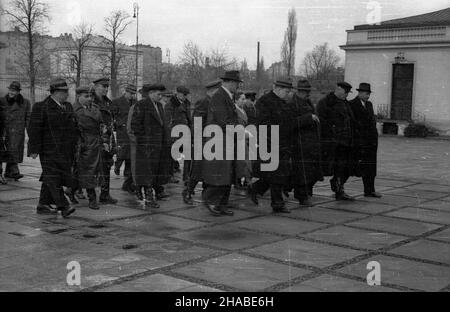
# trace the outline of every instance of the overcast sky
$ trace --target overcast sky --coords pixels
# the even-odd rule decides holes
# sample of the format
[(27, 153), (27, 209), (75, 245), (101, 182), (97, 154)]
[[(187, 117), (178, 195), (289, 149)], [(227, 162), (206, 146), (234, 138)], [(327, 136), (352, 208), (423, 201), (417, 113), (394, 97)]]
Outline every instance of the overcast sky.
[[(166, 50), (171, 49), (171, 63), (178, 61), (183, 45), (190, 40), (198, 44), (202, 49), (226, 48), (230, 56), (234, 56), (241, 60), (245, 58), (251, 68), (256, 67), (256, 42), (261, 41), (261, 54), (264, 58), (266, 68), (272, 63), (280, 60), (280, 48), (287, 25), (287, 14), (290, 8), (294, 7), (297, 13), (298, 27), (296, 70), (307, 51), (311, 50), (316, 45), (327, 41), (343, 58), (344, 54), (338, 47), (346, 42), (346, 31), (355, 25), (367, 23), (376, 14), (374, 10), (367, 7), (370, 1), (358, 0), (192, 0), (187, 1), (175, 0), (72, 0), (65, 1), (56, 0), (46, 0), (51, 9), (52, 20), (49, 30), (51, 35), (70, 32), (73, 25), (82, 20), (93, 23), (97, 32), (103, 34), (103, 19), (113, 10), (120, 9), (127, 10), (132, 16), (134, 1), (140, 5), (139, 27), (140, 31), (140, 43), (161, 47), (163, 54), (163, 61), (167, 61)], [(380, 19), (387, 20), (425, 13), (450, 7), (450, 0), (380, 0)], [(134, 21), (123, 37), (125, 43), (134, 44), (136, 35), (136, 25)], [(0, 0), (4, 6), (8, 0)]]

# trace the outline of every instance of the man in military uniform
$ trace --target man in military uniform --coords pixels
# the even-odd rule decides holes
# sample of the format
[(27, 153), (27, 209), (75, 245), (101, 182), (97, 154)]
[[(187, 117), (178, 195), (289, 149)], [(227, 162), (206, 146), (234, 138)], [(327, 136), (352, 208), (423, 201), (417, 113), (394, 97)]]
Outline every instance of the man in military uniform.
[[(206, 90), (206, 96), (195, 103), (192, 119), (194, 120), (195, 117), (200, 117), (202, 121), (202, 133), (206, 125), (208, 110), (213, 96), (221, 85), (223, 81), (219, 80), (215, 80), (210, 82), (205, 86)], [(185, 186), (185, 188), (182, 193), (184, 203), (192, 205), (193, 204), (192, 195), (196, 186), (197, 186), (198, 182), (202, 180), (202, 160), (196, 160), (192, 159), (190, 163), (191, 163), (191, 167), (184, 170), (188, 170), (187, 175), (187, 180)], [(207, 189), (206, 188), (206, 183), (203, 183), (203, 190)], [(191, 128), (191, 134), (194, 130), (193, 124)]]
[(359, 169), (362, 177), (364, 188), (364, 195), (367, 197), (372, 197), (379, 198), (383, 196), (375, 190), (375, 179), (377, 172), (377, 159), (378, 137), (378, 132), (376, 126), (376, 119), (374, 114), (373, 105), (369, 100), (372, 91), (369, 83), (360, 83), (361, 84), (357, 90), (359, 95), (349, 102), (350, 106), (355, 117), (358, 136), (356, 142), (357, 142), (356, 146), (359, 163)]
[(113, 160), (113, 156), (116, 152), (116, 145), (113, 131), (114, 129), (114, 116), (112, 112), (112, 102), (107, 96), (110, 79), (108, 78), (101, 78), (94, 81), (94, 103), (99, 109), (101, 113), (103, 122), (102, 137), (103, 141), (102, 162), (102, 173), (101, 190), (99, 202), (105, 204), (116, 204), (118, 201), (110, 196), (110, 172), (114, 162)]
[(134, 194), (135, 189), (134, 188), (132, 175), (131, 171), (130, 150), (129, 138), (128, 136), (126, 127), (129, 109), (135, 103), (136, 93), (136, 86), (130, 84), (125, 87), (124, 94), (119, 98), (112, 101), (112, 111), (115, 118), (115, 122), (117, 137), (117, 160), (115, 164), (115, 173), (120, 176), (120, 168), (123, 162), (125, 162), (124, 174), (125, 180), (122, 186), (122, 190)]
[(332, 191), (335, 192), (335, 196), (336, 200), (353, 200), (355, 199), (344, 192), (344, 185), (350, 176), (354, 175), (354, 167), (355, 163), (354, 156), (354, 137), (355, 133), (353, 113), (347, 100), (347, 96), (351, 92), (352, 86), (346, 82), (340, 82), (336, 86), (335, 91), (331, 92), (321, 99), (317, 105), (317, 113), (320, 120), (321, 128), (321, 141), (323, 168), (323, 172), (325, 176), (333, 176), (330, 182)]

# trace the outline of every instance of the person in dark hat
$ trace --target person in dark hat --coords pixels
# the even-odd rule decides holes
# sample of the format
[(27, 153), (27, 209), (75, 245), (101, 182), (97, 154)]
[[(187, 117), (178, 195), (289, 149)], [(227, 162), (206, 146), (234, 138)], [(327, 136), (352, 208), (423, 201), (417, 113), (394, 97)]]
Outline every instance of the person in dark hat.
[(74, 109), (80, 133), (79, 152), (76, 161), (76, 174), (78, 181), (78, 189), (86, 189), (89, 202), (89, 209), (99, 210), (95, 188), (98, 186), (97, 181), (101, 178), (102, 172), (102, 168), (101, 159), (103, 147), (102, 133), (100, 132), (101, 126), (103, 122), (101, 113), (97, 106), (93, 104), (93, 91), (90, 87), (82, 86), (76, 89), (76, 101), (74, 105)]
[[(136, 193), (139, 200), (143, 199), (142, 192), (144, 190), (145, 198), (145, 204), (152, 208), (159, 208), (159, 204), (155, 201), (168, 197), (164, 190), (163, 185), (167, 183), (169, 175), (170, 145), (170, 134), (162, 105), (160, 102), (162, 91), (166, 90), (165, 86), (160, 84), (144, 85), (142, 93), (144, 98), (136, 104), (131, 122), (131, 130), (136, 139), (136, 157), (135, 164), (136, 172), (135, 179), (137, 188)], [(155, 198), (153, 195), (153, 189), (155, 192)]]
[(29, 121), (31, 110), (30, 102), (20, 94), (21, 86), (19, 82), (13, 81), (8, 88), (8, 92), (5, 97), (0, 98), (0, 109), (2, 112), (2, 116), (3, 130), (0, 134), (0, 141), (2, 141), (4, 151), (0, 153), (0, 183), (7, 183), (3, 178), (2, 172), (3, 167), (2, 163), (6, 162), (5, 177), (17, 180), (21, 179), (23, 176), (20, 172), (18, 164), (23, 162), (25, 135), (25, 130)]
[(330, 182), (331, 188), (335, 195), (336, 200), (353, 200), (355, 199), (344, 192), (344, 185), (350, 176), (357, 174), (355, 170), (356, 161), (354, 156), (355, 122), (353, 114), (347, 99), (348, 95), (351, 91), (352, 87), (348, 82), (339, 82), (336, 86), (335, 91), (328, 94), (323, 98), (319, 102), (316, 109), (321, 123), (322, 168), (325, 176), (332, 176)]
[(112, 111), (112, 101), (107, 97), (110, 79), (103, 77), (94, 81), (94, 99), (93, 103), (98, 107), (102, 115), (103, 125), (103, 133), (102, 137), (103, 141), (102, 162), (102, 167), (101, 190), (99, 202), (103, 204), (115, 204), (119, 201), (110, 196), (110, 172), (114, 162), (113, 157), (116, 153), (116, 141), (114, 135), (114, 120), (115, 118)]
[(258, 166), (262, 161), (258, 160), (254, 169), (254, 176), (259, 177), (259, 180), (248, 186), (248, 191), (253, 202), (257, 205), (258, 201), (257, 196), (262, 195), (270, 189), (271, 193), (271, 206), (274, 213), (290, 213), (285, 204), (282, 194), (283, 189), (289, 184), (289, 180), (292, 170), (291, 162), (292, 146), (291, 142), (292, 136), (292, 119), (294, 111), (288, 101), (293, 86), (290, 78), (280, 78), (274, 82), (272, 91), (264, 95), (256, 102), (257, 120), (257, 124), (267, 126), (268, 151), (271, 149), (271, 126), (279, 126), (279, 167), (274, 171), (259, 171)]
[(256, 98), (257, 92), (253, 91), (248, 91), (244, 92), (246, 100), (244, 104), (244, 109), (246, 113), (248, 120), (248, 124), (253, 125), (255, 125), (257, 120), (256, 117), (256, 110), (255, 106), (256, 102)]
[(355, 147), (357, 151), (359, 167), (358, 168), (363, 180), (364, 190), (364, 195), (367, 197), (372, 197), (379, 198), (383, 196), (375, 190), (375, 179), (377, 172), (377, 160), (378, 138), (378, 132), (376, 126), (376, 119), (372, 103), (369, 99), (372, 92), (370, 83), (360, 83), (357, 96), (349, 102), (350, 106), (355, 117), (357, 130), (356, 132), (358, 135), (356, 141)]
[[(206, 96), (198, 101), (194, 104), (193, 121), (195, 117), (201, 118), (202, 124), (202, 132), (206, 126), (207, 120), (208, 110), (211, 103), (212, 98), (222, 84), (222, 80), (217, 79), (209, 82), (205, 86), (206, 92)], [(183, 200), (186, 204), (193, 205), (192, 196), (196, 187), (199, 182), (203, 180), (202, 169), (202, 160), (194, 160), (194, 158), (191, 162), (191, 167), (188, 176), (188, 180), (182, 193)], [(203, 190), (202, 194), (204, 194), (206, 189), (206, 182), (203, 182)], [(202, 142), (203, 144), (206, 142)]]
[[(73, 186), (72, 168), (79, 135), (77, 124), (72, 105), (66, 101), (68, 97), (69, 89), (65, 80), (61, 78), (52, 81), (50, 85), (50, 96), (43, 101), (35, 104), (32, 109), (30, 120), (27, 130), (29, 136), (28, 153), (34, 160), (39, 156), (42, 169), (42, 174), (40, 180), (42, 183), (37, 213), (42, 214), (49, 214), (56, 213), (57, 209), (61, 211), (63, 217), (67, 217), (75, 211), (69, 204), (64, 194), (63, 187), (69, 187)], [(51, 203), (56, 205), (56, 210), (51, 207)]]
[(321, 167), (320, 129), (320, 120), (316, 114), (315, 109), (309, 98), (312, 88), (308, 80), (299, 80), (295, 89), (296, 91), (291, 100), (291, 102), (295, 111), (296, 121), (294, 125), (293, 140), (293, 170), (291, 178), (291, 184), (294, 189), (294, 197), (299, 200), (300, 206), (313, 206), (311, 199), (314, 185), (318, 181), (323, 181), (323, 175)]
[[(233, 211), (229, 209), (229, 198), (231, 189), (231, 185), (235, 179), (235, 160), (226, 160), (226, 153), (227, 149), (235, 149), (235, 146), (227, 146), (227, 141), (224, 136), (223, 160), (204, 160), (202, 166), (204, 182), (208, 185), (204, 193), (204, 203), (213, 216), (218, 216), (225, 215), (230, 216), (235, 215)], [(234, 103), (234, 95), (238, 90), (242, 82), (239, 71), (227, 71), (223, 77), (221, 77), (222, 85), (213, 96), (208, 111), (208, 120), (206, 126), (211, 125), (216, 125), (220, 127), (225, 134), (226, 132), (226, 125), (236, 126), (238, 124), (237, 115)]]
[(166, 90), (161, 93), (161, 101), (160, 101), (163, 106), (164, 111), (165, 110), (167, 105), (170, 102), (171, 98), (175, 95), (171, 92)]
[(115, 170), (116, 175), (120, 175), (120, 168), (123, 162), (125, 162), (124, 174), (125, 180), (122, 186), (122, 190), (134, 195), (135, 188), (133, 181), (131, 170), (130, 151), (129, 139), (126, 128), (127, 124), (128, 115), (130, 108), (135, 102), (137, 89), (134, 85), (129, 84), (124, 88), (124, 92), (122, 96), (112, 101), (112, 106), (111, 110), (115, 118), (115, 125), (117, 136), (117, 159), (115, 163)]

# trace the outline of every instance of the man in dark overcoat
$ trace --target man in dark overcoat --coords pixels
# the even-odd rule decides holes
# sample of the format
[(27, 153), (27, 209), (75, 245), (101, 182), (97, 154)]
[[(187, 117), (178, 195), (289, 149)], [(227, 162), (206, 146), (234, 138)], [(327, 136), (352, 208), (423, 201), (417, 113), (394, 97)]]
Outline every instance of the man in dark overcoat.
[(254, 91), (248, 91), (246, 92), (245, 93), (246, 101), (244, 107), (248, 120), (248, 124), (250, 125), (254, 125), (257, 123), (256, 112), (255, 103), (256, 105), (256, 94), (258, 94)]
[(137, 90), (135, 85), (128, 84), (125, 88), (124, 93), (121, 97), (112, 101), (112, 106), (111, 110), (115, 119), (115, 125), (117, 137), (117, 159), (115, 163), (115, 168), (114, 170), (117, 175), (120, 175), (120, 168), (123, 162), (125, 163), (124, 174), (125, 180), (122, 186), (122, 190), (134, 194), (135, 189), (133, 183), (131, 168), (130, 153), (130, 143), (126, 127), (128, 115), (131, 106), (134, 104)]
[(118, 201), (110, 196), (110, 172), (114, 162), (113, 157), (116, 153), (116, 141), (114, 135), (114, 116), (112, 110), (112, 101), (107, 96), (110, 79), (105, 77), (93, 81), (95, 90), (94, 103), (99, 109), (102, 115), (103, 125), (103, 133), (102, 137), (103, 141), (102, 162), (102, 169), (101, 190), (99, 202), (105, 204), (116, 204)]
[[(213, 96), (221, 85), (223, 81), (219, 80), (215, 80), (210, 82), (205, 86), (206, 90), (206, 96), (195, 103), (194, 108), (192, 119), (194, 120), (195, 117), (201, 118), (202, 122), (202, 134), (207, 122), (208, 110)], [(194, 190), (198, 183), (203, 180), (202, 173), (202, 160), (191, 159), (191, 166), (187, 174), (187, 182), (184, 189), (182, 193), (183, 199), (184, 202), (191, 205), (193, 204), (192, 195), (194, 192)], [(194, 133), (194, 124), (191, 127), (191, 133)], [(203, 183), (203, 190), (207, 189), (206, 188), (206, 183)]]
[(336, 200), (353, 200), (355, 199), (344, 192), (344, 185), (349, 177), (355, 174), (355, 167), (354, 142), (355, 135), (354, 118), (350, 105), (346, 99), (351, 90), (352, 86), (346, 82), (339, 82), (336, 86), (335, 91), (328, 94), (318, 102), (316, 109), (320, 120), (321, 128), (322, 168), (325, 176), (333, 176), (330, 181), (331, 188), (335, 195)]
[(80, 137), (77, 156), (77, 169), (78, 187), (86, 190), (89, 201), (89, 209), (99, 210), (97, 201), (97, 197), (95, 189), (98, 185), (99, 180), (101, 180), (102, 170), (101, 156), (103, 149), (102, 131), (101, 131), (103, 122), (101, 113), (97, 106), (92, 104), (93, 96), (91, 88), (86, 86), (82, 86), (76, 89), (76, 102), (74, 105), (74, 109), (80, 133)]
[[(192, 124), (191, 108), (191, 104), (187, 97), (190, 93), (190, 91), (187, 87), (183, 86), (177, 86), (175, 94), (170, 100), (164, 108), (165, 116), (170, 132), (172, 128), (178, 125), (185, 125), (191, 128)], [(186, 184), (188, 179), (188, 175), (190, 168), (190, 160), (183, 160), (183, 180)], [(173, 167), (172, 171), (174, 171), (176, 167), (177, 160), (172, 159)], [(174, 142), (179, 138), (172, 138), (172, 142)]]
[[(271, 195), (271, 206), (274, 213), (291, 213), (286, 207), (282, 194), (283, 188), (289, 184), (292, 171), (292, 153), (293, 121), (294, 113), (293, 106), (287, 102), (292, 88), (292, 81), (287, 78), (281, 78), (274, 82), (272, 90), (258, 99), (256, 103), (257, 119), (258, 126), (267, 125), (267, 142), (268, 150), (271, 150), (271, 126), (279, 126), (279, 135), (278, 139), (279, 147), (279, 165), (277, 169), (273, 171), (268, 171), (256, 170), (255, 175), (260, 179), (248, 187), (253, 203), (258, 204), (257, 195), (263, 195), (266, 191), (270, 189)], [(255, 167), (259, 167), (261, 161), (258, 161)]]
[(69, 205), (64, 195), (63, 186), (70, 187), (73, 185), (72, 170), (76, 145), (79, 135), (75, 115), (74, 116), (72, 105), (66, 101), (68, 97), (68, 87), (66, 82), (63, 78), (58, 78), (51, 82), (50, 89), (50, 96), (43, 101), (38, 103), (33, 106), (29, 125), (27, 131), (29, 135), (29, 154), (34, 160), (39, 156), (42, 169), (42, 174), (40, 180), (42, 183), (37, 213), (44, 214), (54, 213), (56, 212), (50, 205), (55, 204), (57, 210), (61, 211), (63, 217), (67, 217), (76, 210)]
[(311, 198), (314, 184), (318, 181), (323, 181), (323, 176), (321, 166), (320, 131), (320, 122), (318, 117), (315, 112), (315, 109), (309, 98), (311, 87), (310, 83), (306, 80), (299, 80), (296, 89), (296, 91), (291, 100), (291, 102), (296, 113), (296, 124), (294, 124), (295, 129), (293, 137), (293, 173), (291, 182), (294, 187), (294, 197), (299, 200), (301, 206), (312, 206), (312, 202)]
[[(138, 193), (144, 190), (145, 196), (145, 203), (152, 208), (158, 208), (159, 206), (155, 200), (159, 200), (169, 196), (164, 191), (163, 185), (167, 183), (169, 178), (170, 152), (169, 138), (170, 134), (164, 115), (164, 111), (162, 105), (159, 101), (161, 96), (161, 92), (166, 89), (164, 85), (156, 84), (151, 85), (144, 85), (142, 91), (143, 95), (143, 99), (136, 104), (131, 122), (131, 128), (136, 140), (136, 175), (135, 179)], [(155, 198), (154, 198), (152, 188), (155, 192)], [(148, 92), (148, 97), (143, 94)]]
[(239, 71), (227, 71), (223, 77), (221, 77), (222, 85), (213, 96), (209, 106), (206, 126), (211, 125), (215, 125), (221, 128), (223, 140), (223, 148), (222, 159), (204, 160), (202, 166), (204, 182), (208, 185), (204, 195), (205, 205), (213, 216), (217, 216), (226, 215), (230, 216), (235, 215), (233, 211), (229, 209), (229, 198), (231, 189), (231, 185), (235, 180), (235, 160), (226, 160), (226, 150), (235, 150), (235, 144), (230, 144), (231, 140), (227, 140), (226, 129), (226, 125), (235, 126), (238, 124), (236, 109), (234, 103), (234, 94), (238, 89), (242, 82)]
[(21, 179), (24, 176), (20, 173), (18, 164), (23, 162), (25, 131), (29, 121), (31, 110), (30, 102), (20, 94), (21, 86), (19, 82), (13, 81), (8, 88), (8, 92), (4, 97), (0, 98), (0, 108), (3, 112), (3, 117), (4, 129), (3, 138), (6, 149), (5, 159), (0, 159), (0, 177), (2, 174), (2, 162), (6, 162), (5, 177), (17, 180)]
[(375, 191), (375, 179), (377, 171), (378, 132), (376, 126), (376, 120), (374, 112), (373, 105), (369, 100), (372, 91), (369, 83), (360, 83), (361, 84), (357, 90), (359, 95), (349, 102), (351, 108), (355, 118), (358, 136), (356, 140), (356, 146), (359, 163), (359, 171), (362, 177), (364, 188), (364, 195), (367, 197), (372, 197), (379, 198), (383, 195)]

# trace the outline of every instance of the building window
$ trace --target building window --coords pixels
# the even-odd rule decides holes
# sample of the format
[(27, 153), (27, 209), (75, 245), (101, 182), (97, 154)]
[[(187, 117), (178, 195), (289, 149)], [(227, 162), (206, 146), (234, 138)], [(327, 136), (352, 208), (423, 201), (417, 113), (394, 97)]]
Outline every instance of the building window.
[(368, 32), (368, 36), (367, 39), (373, 41), (396, 40), (401, 40), (424, 39), (433, 39), (441, 37), (445, 37), (446, 33), (446, 27), (439, 26), (435, 27), (428, 27), (404, 28), (398, 29), (374, 30)]

